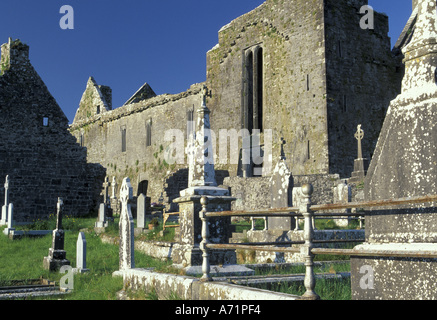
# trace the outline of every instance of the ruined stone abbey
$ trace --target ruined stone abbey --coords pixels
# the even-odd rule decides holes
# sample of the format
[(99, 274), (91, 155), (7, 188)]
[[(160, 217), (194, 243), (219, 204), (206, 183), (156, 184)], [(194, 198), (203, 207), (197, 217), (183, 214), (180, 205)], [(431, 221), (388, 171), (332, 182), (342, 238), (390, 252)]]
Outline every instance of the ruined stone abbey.
[[(18, 219), (24, 220), (46, 214), (49, 208), (55, 208), (57, 197), (63, 197), (66, 211), (72, 214), (86, 214), (97, 206), (104, 176), (114, 177), (120, 186), (124, 177), (130, 177), (135, 194), (145, 193), (156, 203), (161, 196), (168, 206), (188, 184), (188, 165), (166, 162), (171, 142), (164, 138), (167, 130), (178, 129), (188, 138), (192, 132), (197, 108), (201, 102), (203, 85), (208, 88), (207, 104), (210, 111), (211, 128), (214, 132), (247, 129), (251, 134), (259, 129), (263, 151), (266, 130), (271, 130), (272, 152), (270, 159), (274, 167), (280, 157), (282, 149), (295, 184), (306, 179), (318, 185), (317, 190), (332, 188), (338, 180), (351, 178), (357, 153), (357, 144), (353, 134), (360, 123), (365, 133), (362, 145), (364, 158), (371, 159), (390, 103), (400, 92), (404, 70), (401, 48), (407, 44), (414, 27), (414, 18), (410, 21), (395, 47), (391, 49), (387, 15), (375, 12), (373, 29), (361, 29), (360, 24), (360, 8), (368, 4), (368, 0), (326, 0), (322, 1), (268, 0), (262, 5), (222, 27), (218, 32), (218, 44), (206, 53), (207, 66), (205, 82), (194, 84), (184, 93), (157, 95), (147, 82), (133, 94), (123, 106), (112, 106), (112, 88), (99, 84), (103, 79), (89, 78), (73, 123), (68, 127), (67, 119), (31, 65), (29, 59), (29, 47), (19, 41), (10, 41), (2, 46), (0, 82), (0, 133), (0, 177), (11, 176), (11, 201), (15, 202)], [(215, 164), (217, 184), (232, 188), (232, 196), (237, 197), (236, 206), (244, 204), (249, 207), (270, 207), (268, 183), (271, 173), (256, 162), (246, 166), (228, 161), (219, 161)], [(242, 140), (238, 147), (241, 156)]]

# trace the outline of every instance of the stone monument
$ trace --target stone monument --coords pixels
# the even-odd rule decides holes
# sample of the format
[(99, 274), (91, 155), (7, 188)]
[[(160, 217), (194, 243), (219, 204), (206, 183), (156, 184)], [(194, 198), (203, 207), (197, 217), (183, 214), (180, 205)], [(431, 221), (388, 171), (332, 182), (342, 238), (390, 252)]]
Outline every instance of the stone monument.
[(65, 236), (64, 231), (62, 226), (63, 204), (63, 200), (60, 198), (58, 198), (57, 209), (57, 219), (56, 228), (53, 232), (52, 246), (49, 250), (49, 254), (46, 258), (45, 256), (43, 262), (44, 269), (52, 271), (56, 271), (60, 269), (63, 265), (70, 265), (70, 261), (66, 259), (66, 252), (64, 249), (64, 240)]
[[(270, 180), (271, 190), (271, 208), (284, 208), (292, 206), (292, 198), (293, 180), (292, 175), (286, 163), (286, 159), (283, 147), (286, 142), (282, 137), (281, 140), (281, 154), (278, 163), (277, 163)], [(296, 219), (292, 217), (268, 217), (268, 226), (269, 230), (284, 230), (288, 231), (295, 228)]]
[(146, 231), (146, 222), (147, 204), (147, 200), (146, 196), (142, 193), (137, 197), (137, 226), (135, 229), (135, 234), (139, 234), (145, 231)]
[(86, 262), (87, 248), (87, 244), (84, 232), (79, 232), (78, 238), (76, 246), (76, 267), (74, 270), (75, 273), (86, 273), (90, 271), (91, 270), (87, 269)]
[[(197, 121), (195, 134), (191, 136), (187, 150), (189, 162), (189, 179), (188, 188), (180, 192), (180, 197), (173, 201), (179, 204), (180, 218), (180, 231), (179, 248), (173, 250), (177, 253), (173, 262), (180, 265), (187, 266), (200, 266), (202, 263), (202, 253), (198, 246), (202, 240), (201, 233), (201, 220), (198, 213), (203, 209), (200, 201), (202, 196), (208, 196), (208, 211), (226, 211), (231, 209), (231, 201), (236, 199), (229, 196), (229, 190), (217, 187), (214, 165), (209, 116), (210, 112), (206, 105), (206, 98), (208, 94), (208, 88), (204, 86), (201, 104), (197, 111)], [(214, 227), (211, 227), (211, 242), (220, 243), (228, 243), (230, 235), (230, 218), (219, 218), (213, 220)], [(211, 264), (229, 264), (236, 263), (236, 259), (235, 252), (223, 250), (224, 251), (215, 251), (211, 256)]]
[(120, 237), (119, 250), (119, 265), (120, 271), (135, 268), (134, 253), (134, 222), (131, 210), (131, 205), (129, 202), (133, 197), (133, 189), (129, 178), (124, 178), (120, 191), (121, 208), (121, 212), (119, 224), (119, 233)]
[[(402, 93), (390, 103), (385, 121), (366, 177), (364, 189), (365, 200), (370, 201), (414, 197), (437, 194), (437, 167), (436, 163), (437, 153), (437, 85), (436, 80), (437, 58), (437, 12), (435, 0), (417, 0), (418, 10), (414, 33), (411, 40), (404, 49), (405, 74), (402, 83)], [(409, 258), (383, 258), (370, 256), (351, 258), (351, 277), (352, 299), (437, 300), (437, 287), (434, 278), (437, 273), (437, 259)], [(384, 251), (401, 250), (416, 253), (423, 251), (437, 251), (437, 210), (434, 204), (398, 206), (371, 211), (366, 217), (366, 242), (358, 247), (361, 251), (372, 250)], [(370, 285), (366, 278), (372, 277)]]
[(362, 149), (362, 141), (364, 138), (364, 132), (361, 127), (361, 123), (357, 128), (357, 132), (355, 134), (355, 138), (357, 141), (357, 150), (358, 156), (357, 154), (357, 159), (354, 160), (354, 170), (351, 175), (351, 178), (349, 179), (349, 183), (359, 183), (364, 181), (367, 172), (368, 166), (368, 159), (363, 158)]

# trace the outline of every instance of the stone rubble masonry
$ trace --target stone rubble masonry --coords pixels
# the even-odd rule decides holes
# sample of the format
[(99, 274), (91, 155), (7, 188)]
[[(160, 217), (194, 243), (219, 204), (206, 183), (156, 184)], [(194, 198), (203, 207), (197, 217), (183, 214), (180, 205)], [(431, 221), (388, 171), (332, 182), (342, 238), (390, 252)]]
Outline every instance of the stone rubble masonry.
[[(262, 49), (263, 59), (263, 104), (263, 129), (273, 129), (273, 155), (279, 154), (280, 136), (286, 140), (285, 153), (287, 163), (293, 175), (319, 175), (338, 174), (343, 178), (349, 178), (353, 169), (356, 147), (353, 136), (357, 124), (362, 123), (367, 136), (363, 143), (363, 157), (371, 159), (389, 102), (399, 93), (403, 69), (400, 56), (391, 51), (388, 34), (388, 16), (375, 12), (375, 30), (360, 29), (360, 7), (369, 3), (365, 0), (289, 1), (266, 0), (262, 5), (227, 24), (218, 33), (218, 44), (207, 52), (206, 82), (193, 85), (186, 92), (154, 96), (149, 85), (138, 91), (125, 105), (110, 111), (76, 119), (70, 127), (70, 132), (88, 148), (87, 162), (100, 164), (107, 169), (109, 176), (115, 176), (119, 185), (125, 176), (130, 176), (135, 192), (142, 181), (148, 180), (151, 200), (156, 203), (161, 194), (164, 182), (180, 170), (187, 168), (188, 162), (181, 164), (169, 164), (165, 157), (171, 142), (164, 139), (166, 131), (172, 129), (182, 130), (187, 140), (187, 121), (198, 104), (204, 83), (211, 92), (206, 101), (210, 112), (211, 129), (217, 134), (222, 129), (240, 130), (242, 126), (243, 94), (244, 54), (256, 47)], [(228, 164), (217, 163), (214, 169), (226, 171), (230, 177), (236, 177), (241, 170), (241, 164)], [(86, 114), (86, 110), (96, 110), (98, 103), (90, 99), (79, 106), (78, 114)], [(126, 133), (126, 152), (122, 151), (122, 135)], [(151, 127), (151, 145), (147, 144), (149, 127)]]
[[(2, 181), (8, 174), (10, 179), (9, 194), (9, 201), (14, 203), (14, 215), (17, 222), (30, 221), (49, 216), (54, 210), (58, 197), (64, 198), (64, 211), (66, 215), (85, 215), (95, 208), (98, 200), (98, 195), (104, 174), (102, 166), (86, 162), (86, 149), (79, 146), (74, 138), (68, 130), (68, 120), (40, 77), (29, 61), (29, 47), (18, 40), (10, 40), (1, 46), (0, 101), (1, 116), (0, 121), (0, 176)], [(4, 188), (0, 185), (0, 198), (4, 199)]]

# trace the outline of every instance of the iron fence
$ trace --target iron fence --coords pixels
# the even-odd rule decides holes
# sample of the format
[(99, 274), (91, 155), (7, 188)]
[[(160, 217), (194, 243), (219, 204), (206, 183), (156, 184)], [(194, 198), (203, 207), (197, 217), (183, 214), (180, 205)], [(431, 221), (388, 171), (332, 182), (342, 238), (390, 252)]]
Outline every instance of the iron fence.
[[(302, 298), (315, 300), (320, 298), (315, 291), (314, 256), (320, 254), (333, 255), (385, 257), (412, 258), (437, 258), (437, 251), (424, 251), (420, 252), (406, 251), (371, 250), (315, 248), (314, 245), (320, 243), (351, 242), (351, 240), (330, 240), (320, 241), (314, 239), (314, 217), (361, 217), (366, 216), (367, 212), (356, 212), (330, 213), (325, 211), (359, 208), (363, 209), (400, 206), (400, 205), (423, 204), (437, 201), (437, 195), (386, 200), (348, 203), (340, 204), (333, 204), (311, 205), (312, 185), (307, 184), (302, 186), (303, 200), (298, 207), (294, 207), (254, 210), (207, 212), (208, 199), (207, 195), (201, 198), (202, 209), (199, 216), (202, 221), (202, 240), (200, 244), (203, 259), (202, 270), (203, 275), (200, 281), (213, 281), (210, 272), (210, 250), (218, 249), (249, 250), (273, 252), (296, 253), (302, 254), (306, 270), (304, 283), (306, 291)], [(209, 242), (209, 219), (220, 217), (299, 217), (304, 219), (304, 240), (276, 243), (271, 242), (244, 244), (215, 244)], [(303, 245), (299, 248), (294, 247), (272, 247), (276, 245), (295, 245)]]

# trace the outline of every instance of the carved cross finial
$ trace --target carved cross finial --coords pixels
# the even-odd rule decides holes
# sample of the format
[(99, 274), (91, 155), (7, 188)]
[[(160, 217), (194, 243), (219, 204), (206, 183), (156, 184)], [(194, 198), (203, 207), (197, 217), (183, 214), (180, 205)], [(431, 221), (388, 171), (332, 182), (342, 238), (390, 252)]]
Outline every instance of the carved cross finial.
[(109, 182), (109, 178), (107, 175), (105, 178), (105, 182), (103, 183), (104, 191), (104, 202), (106, 205), (109, 201), (109, 188), (110, 184)]
[(126, 177), (128, 178), (124, 178), (120, 191), (120, 200), (122, 203), (122, 205), (126, 205), (127, 204), (129, 200), (133, 198), (133, 191), (132, 186), (130, 180), (130, 178)]
[(207, 86), (205, 85), (203, 85), (202, 92), (202, 106), (206, 106), (206, 98), (210, 96), (210, 91), (209, 91)]
[(284, 149), (284, 146), (286, 143), (285, 139), (282, 136), (281, 138), (281, 152), (280, 159), (282, 160), (286, 160)]
[(57, 206), (57, 221), (56, 228), (57, 230), (61, 230), (63, 228), (62, 225), (62, 212), (64, 203), (63, 202), (62, 198), (59, 197), (58, 199)]

